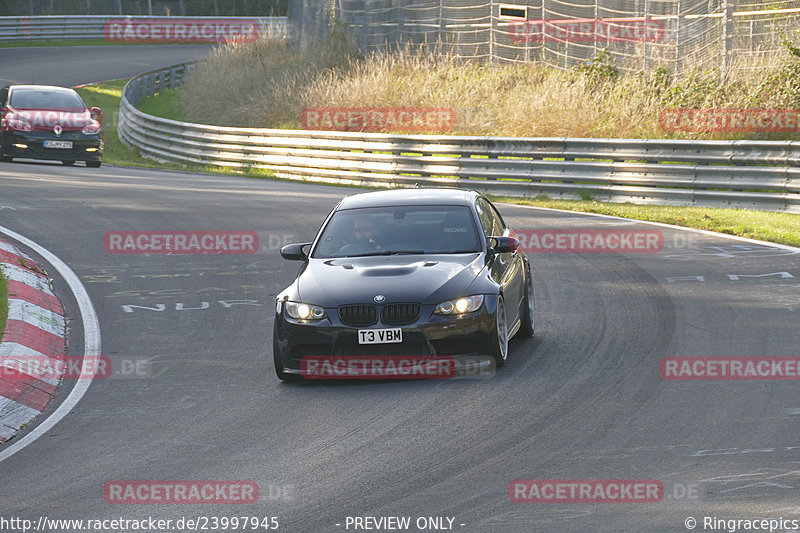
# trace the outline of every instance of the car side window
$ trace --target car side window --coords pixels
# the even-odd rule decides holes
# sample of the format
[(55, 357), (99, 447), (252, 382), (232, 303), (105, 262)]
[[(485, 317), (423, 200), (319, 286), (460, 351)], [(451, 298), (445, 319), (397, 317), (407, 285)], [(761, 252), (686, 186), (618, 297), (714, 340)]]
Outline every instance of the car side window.
[(491, 208), (483, 198), (478, 198), (476, 202), (476, 208), (481, 226), (486, 237), (493, 235), (494, 225), (493, 216)]
[(501, 236), (504, 232), (505, 226), (501, 217), (494, 207), (488, 201), (483, 198), (479, 198), (476, 202), (476, 206), (480, 222), (486, 236)]
[(505, 229), (505, 225), (501, 217), (494, 206), (489, 203), (490, 211), (492, 217), (493, 231), (493, 235), (498, 236), (503, 235)]

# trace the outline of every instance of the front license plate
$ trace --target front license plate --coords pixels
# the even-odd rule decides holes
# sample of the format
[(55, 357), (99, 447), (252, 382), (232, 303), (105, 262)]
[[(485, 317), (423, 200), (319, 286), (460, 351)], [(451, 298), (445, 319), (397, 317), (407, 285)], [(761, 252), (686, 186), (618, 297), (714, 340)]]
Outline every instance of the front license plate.
[(65, 149), (72, 149), (73, 145), (72, 141), (44, 140), (44, 148)]
[(374, 344), (397, 343), (402, 342), (402, 332), (401, 328), (390, 328), (388, 329), (376, 329), (358, 330), (359, 344)]

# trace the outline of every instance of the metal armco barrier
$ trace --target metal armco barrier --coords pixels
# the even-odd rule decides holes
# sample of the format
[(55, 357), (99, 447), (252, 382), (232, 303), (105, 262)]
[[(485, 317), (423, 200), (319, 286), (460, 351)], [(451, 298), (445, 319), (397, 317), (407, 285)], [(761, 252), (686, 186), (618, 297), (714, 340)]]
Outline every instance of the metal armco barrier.
[(0, 43), (5, 43), (23, 41), (105, 39), (105, 24), (110, 21), (130, 20), (135, 23), (140, 22), (166, 23), (176, 20), (201, 22), (205, 20), (236, 22), (246, 20), (257, 21), (261, 35), (278, 38), (285, 38), (287, 31), (287, 17), (177, 17), (155, 16), (121, 16), (100, 15), (96, 16), (47, 16), (25, 17), (0, 17)]
[(800, 141), (724, 141), (479, 137), (432, 135), (408, 135), (221, 127), (179, 122), (148, 115), (134, 108), (140, 99), (181, 83), (188, 64), (143, 74), (131, 80), (123, 91), (118, 132), (123, 143), (139, 148), (143, 156), (157, 160), (242, 168), (270, 169), (282, 178), (376, 186), (444, 185), (475, 189), (497, 194), (567, 198), (587, 196), (603, 201), (746, 208), (800, 213)]

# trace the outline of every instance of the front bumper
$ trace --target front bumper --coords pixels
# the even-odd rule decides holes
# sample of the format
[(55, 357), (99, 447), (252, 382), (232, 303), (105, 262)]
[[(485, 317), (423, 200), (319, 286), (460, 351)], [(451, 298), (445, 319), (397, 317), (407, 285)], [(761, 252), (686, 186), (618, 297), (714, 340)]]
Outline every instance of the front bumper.
[[(479, 310), (460, 317), (447, 317), (434, 314), (435, 305), (423, 305), (418, 321), (404, 326), (385, 325), (380, 321), (368, 327), (359, 328), (343, 324), (339, 319), (336, 308), (326, 308), (327, 318), (315, 322), (291, 319), (281, 310), (275, 316), (275, 346), (285, 373), (303, 375), (307, 372), (304, 360), (329, 358), (332, 363), (343, 358), (370, 359), (397, 359), (405, 357), (417, 360), (451, 358), (455, 361), (456, 370), (459, 375), (477, 370), (494, 368), (494, 359), (490, 357), (495, 327), (494, 316), (496, 301), (488, 296)], [(377, 329), (401, 327), (403, 339), (402, 343), (370, 344), (362, 345), (358, 343), (358, 331), (362, 329)], [(356, 377), (369, 377), (369, 373), (363, 373)]]
[[(91, 135), (84, 134), (79, 131), (65, 131), (58, 137), (51, 131), (38, 131), (24, 132), (8, 131), (2, 133), (2, 150), (4, 155), (15, 158), (23, 158), (66, 161), (101, 161), (104, 145), (102, 136), (97, 134)], [(56, 148), (45, 148), (44, 141), (72, 141), (72, 148), (68, 149)]]

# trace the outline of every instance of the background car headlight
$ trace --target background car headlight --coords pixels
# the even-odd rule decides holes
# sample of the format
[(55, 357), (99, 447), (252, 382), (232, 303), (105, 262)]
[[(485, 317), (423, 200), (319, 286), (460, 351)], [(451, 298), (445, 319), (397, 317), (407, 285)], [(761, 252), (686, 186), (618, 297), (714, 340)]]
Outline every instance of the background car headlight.
[(26, 120), (25, 118), (20, 115), (16, 114), (11, 114), (6, 117), (6, 123), (8, 127), (12, 130), (25, 132), (32, 131), (33, 128), (31, 123)]
[(434, 311), (434, 313), (445, 315), (458, 315), (473, 312), (479, 309), (483, 303), (484, 297), (483, 295), (476, 295), (474, 296), (468, 296), (442, 302), (438, 305)]
[(323, 308), (312, 304), (297, 302), (287, 302), (285, 304), (285, 311), (291, 318), (305, 320), (320, 320), (326, 317), (326, 314)]
[(82, 134), (97, 134), (101, 130), (101, 126), (99, 122), (95, 120), (91, 120), (82, 130)]

